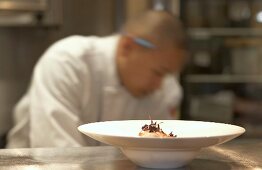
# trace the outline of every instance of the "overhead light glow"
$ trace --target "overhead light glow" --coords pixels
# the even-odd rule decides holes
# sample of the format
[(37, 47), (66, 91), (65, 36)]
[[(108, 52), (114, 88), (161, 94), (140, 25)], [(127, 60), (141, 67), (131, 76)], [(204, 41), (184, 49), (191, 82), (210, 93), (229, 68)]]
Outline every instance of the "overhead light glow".
[(262, 23), (262, 11), (261, 11), (257, 13), (256, 18), (257, 22)]

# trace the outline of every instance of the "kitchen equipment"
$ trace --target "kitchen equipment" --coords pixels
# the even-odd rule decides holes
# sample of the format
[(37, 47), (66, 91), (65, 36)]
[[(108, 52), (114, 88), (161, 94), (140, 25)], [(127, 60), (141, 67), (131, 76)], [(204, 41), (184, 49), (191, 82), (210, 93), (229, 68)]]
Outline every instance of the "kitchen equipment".
[(207, 18), (207, 22), (209, 27), (226, 27), (228, 25), (227, 10), (227, 2), (224, 0), (206, 0), (205, 3), (205, 10), (206, 14), (205, 17)]
[(186, 26), (191, 27), (204, 27), (206, 24), (206, 20), (204, 16), (205, 16), (204, 11), (204, 5), (203, 1), (193, 0), (187, 0), (185, 4), (185, 22)]
[(194, 96), (191, 99), (191, 105), (190, 112), (193, 118), (196, 120), (212, 121), (219, 122), (228, 123), (232, 122), (233, 115), (234, 99), (234, 95), (232, 92), (228, 91), (221, 91), (214, 94), (213, 94)]
[(233, 27), (247, 27), (249, 24), (251, 16), (251, 10), (250, 3), (246, 0), (235, 0), (231, 1), (228, 1), (228, 17), (230, 21), (230, 25)]
[(255, 47), (241, 47), (233, 48), (231, 51), (232, 66), (232, 70), (234, 74), (255, 75), (259, 75), (261, 73), (261, 65), (262, 61), (258, 48), (258, 47), (253, 46)]
[(62, 0), (51, 0), (53, 1), (45, 0), (0, 0), (0, 26), (34, 26), (38, 25), (45, 26), (59, 26), (62, 22)]
[(251, 22), (251, 27), (260, 28), (262, 27), (262, 1), (260, 0), (254, 0), (252, 1), (251, 10), (252, 17)]

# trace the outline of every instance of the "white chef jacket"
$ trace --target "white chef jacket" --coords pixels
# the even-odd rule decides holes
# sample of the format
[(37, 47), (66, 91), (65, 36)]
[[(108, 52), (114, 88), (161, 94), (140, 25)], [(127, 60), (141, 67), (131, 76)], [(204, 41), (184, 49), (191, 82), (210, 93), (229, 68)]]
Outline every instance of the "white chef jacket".
[(59, 41), (50, 47), (43, 55), (35, 67), (30, 87), (28, 91), (15, 108), (14, 113), (14, 118), (15, 124), (8, 136), (8, 148), (21, 147), (71, 147), (89, 145), (95, 145), (94, 141), (78, 132), (77, 127), (82, 124), (99, 121), (131, 119), (148, 119), (149, 113), (153, 119), (169, 119), (170, 109), (177, 105), (181, 98), (181, 88), (174, 76), (165, 78), (160, 89), (151, 95), (141, 99), (134, 98), (120, 83), (116, 70), (115, 60), (117, 44), (119, 40), (119, 35), (115, 35), (107, 37), (96, 37), (72, 36)]

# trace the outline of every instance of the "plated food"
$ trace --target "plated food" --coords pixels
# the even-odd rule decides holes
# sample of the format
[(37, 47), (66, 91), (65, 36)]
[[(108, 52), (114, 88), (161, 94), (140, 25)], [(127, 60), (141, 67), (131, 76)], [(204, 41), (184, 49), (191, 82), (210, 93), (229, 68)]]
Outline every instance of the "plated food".
[(160, 124), (164, 122), (157, 123), (157, 121), (154, 122), (152, 119), (151, 122), (148, 126), (148, 124), (146, 124), (143, 126), (142, 127), (142, 131), (140, 131), (138, 135), (142, 137), (157, 137), (161, 138), (176, 137), (176, 135), (175, 135), (171, 132), (168, 134), (167, 134), (160, 128)]
[[(147, 168), (175, 168), (184, 166), (194, 159), (198, 152), (203, 148), (224, 143), (233, 139), (245, 132), (244, 128), (238, 126), (227, 124), (211, 122), (176, 120), (161, 120), (151, 121), (150, 125), (145, 124), (149, 120), (124, 120), (120, 121), (110, 121), (90, 123), (78, 127), (79, 131), (96, 140), (120, 148), (126, 157), (138, 165)], [(168, 135), (164, 132), (170, 132), (174, 131), (177, 136)], [(141, 137), (139, 134), (143, 136), (150, 135), (156, 135), (156, 137)], [(142, 125), (142, 131), (140, 130)]]

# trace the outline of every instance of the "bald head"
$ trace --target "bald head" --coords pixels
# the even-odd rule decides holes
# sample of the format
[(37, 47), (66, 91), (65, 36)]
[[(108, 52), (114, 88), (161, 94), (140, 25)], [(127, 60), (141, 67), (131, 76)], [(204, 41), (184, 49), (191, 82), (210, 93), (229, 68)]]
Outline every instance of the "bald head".
[[(161, 84), (166, 75), (178, 73), (181, 69), (183, 67), (186, 54), (186, 40), (182, 25), (179, 19), (167, 12), (161, 11), (148, 11), (139, 16), (127, 21), (122, 31), (126, 33), (122, 35), (118, 44), (116, 57), (117, 61), (117, 68), (121, 82), (132, 95), (136, 97), (142, 97), (150, 94), (161, 87)], [(143, 41), (155, 46), (153, 48), (143, 45), (143, 43), (137, 43), (138, 38), (141, 38), (138, 40), (149, 40), (147, 41)]]
[(179, 19), (171, 14), (165, 11), (155, 11), (151, 10), (144, 13), (136, 17), (131, 19), (126, 22), (123, 28), (123, 31), (130, 34), (148, 39), (158, 44), (166, 45), (167, 44), (171, 44), (179, 47), (180, 48), (186, 48), (186, 38), (183, 27)]

